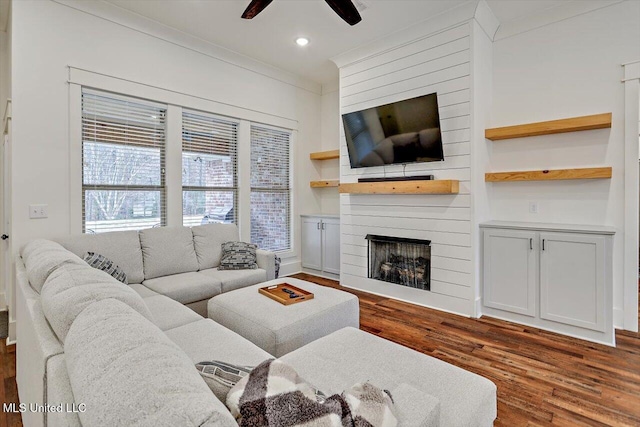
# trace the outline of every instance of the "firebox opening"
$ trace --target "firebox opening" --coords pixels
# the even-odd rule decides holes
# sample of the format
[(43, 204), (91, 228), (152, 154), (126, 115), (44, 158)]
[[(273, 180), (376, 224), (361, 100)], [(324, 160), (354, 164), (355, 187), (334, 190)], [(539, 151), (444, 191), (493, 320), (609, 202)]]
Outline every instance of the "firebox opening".
[(368, 243), (368, 277), (374, 279), (405, 286), (430, 291), (430, 286), (431, 253), (430, 240), (423, 240), (374, 235), (367, 234), (366, 239)]

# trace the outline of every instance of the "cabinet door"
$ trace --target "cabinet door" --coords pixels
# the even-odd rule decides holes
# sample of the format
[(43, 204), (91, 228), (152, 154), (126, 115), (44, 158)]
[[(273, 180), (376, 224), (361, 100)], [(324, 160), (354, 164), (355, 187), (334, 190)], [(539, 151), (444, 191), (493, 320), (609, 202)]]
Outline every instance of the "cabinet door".
[(599, 331), (605, 331), (605, 282), (606, 278), (605, 245), (605, 238), (602, 236), (549, 232), (540, 234), (540, 318)]
[(322, 225), (323, 231), (322, 235), (323, 261), (323, 271), (335, 274), (340, 274), (340, 223), (338, 219), (323, 219)]
[(536, 232), (515, 230), (491, 229), (484, 229), (483, 264), (483, 302), (485, 306), (498, 309), (530, 316), (536, 316), (536, 297), (538, 256)]
[(306, 268), (317, 270), (322, 270), (321, 230), (321, 221), (319, 218), (309, 217), (302, 217), (301, 224), (302, 266)]

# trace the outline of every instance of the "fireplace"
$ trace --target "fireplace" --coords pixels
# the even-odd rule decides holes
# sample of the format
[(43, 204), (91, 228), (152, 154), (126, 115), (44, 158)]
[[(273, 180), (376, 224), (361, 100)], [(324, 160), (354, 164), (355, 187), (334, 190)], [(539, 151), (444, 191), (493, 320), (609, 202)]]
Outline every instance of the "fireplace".
[(367, 234), (366, 239), (368, 243), (368, 277), (374, 279), (405, 286), (430, 291), (431, 247), (431, 240), (424, 240), (375, 235)]

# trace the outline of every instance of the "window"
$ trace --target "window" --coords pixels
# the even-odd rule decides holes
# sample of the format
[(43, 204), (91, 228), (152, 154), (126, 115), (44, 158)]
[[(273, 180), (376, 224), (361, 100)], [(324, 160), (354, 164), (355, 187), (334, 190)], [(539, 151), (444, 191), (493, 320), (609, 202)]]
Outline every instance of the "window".
[(290, 132), (252, 125), (251, 130), (251, 241), (263, 249), (274, 251), (283, 251), (291, 249), (291, 209), (290, 168)]
[(237, 123), (222, 119), (199, 112), (183, 111), (182, 122), (182, 173), (183, 195), (183, 225), (190, 226), (211, 223), (237, 223)]
[(83, 89), (82, 94), (83, 219), (83, 232), (96, 233), (123, 230), (136, 230), (165, 225), (165, 183), (164, 174), (166, 106), (123, 96)]

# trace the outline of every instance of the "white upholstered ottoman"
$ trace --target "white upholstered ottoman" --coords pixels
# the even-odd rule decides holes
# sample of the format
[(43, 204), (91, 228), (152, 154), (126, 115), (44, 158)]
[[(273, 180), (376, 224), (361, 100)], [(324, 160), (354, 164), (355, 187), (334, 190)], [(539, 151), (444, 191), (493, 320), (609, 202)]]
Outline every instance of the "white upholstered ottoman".
[[(208, 317), (220, 324), (234, 331), (274, 356), (279, 357), (342, 328), (350, 326), (359, 329), (359, 303), (357, 297), (349, 293), (293, 278), (280, 278), (218, 295), (208, 301)], [(285, 282), (315, 294), (314, 299), (290, 305), (283, 305), (258, 292), (259, 288)]]

